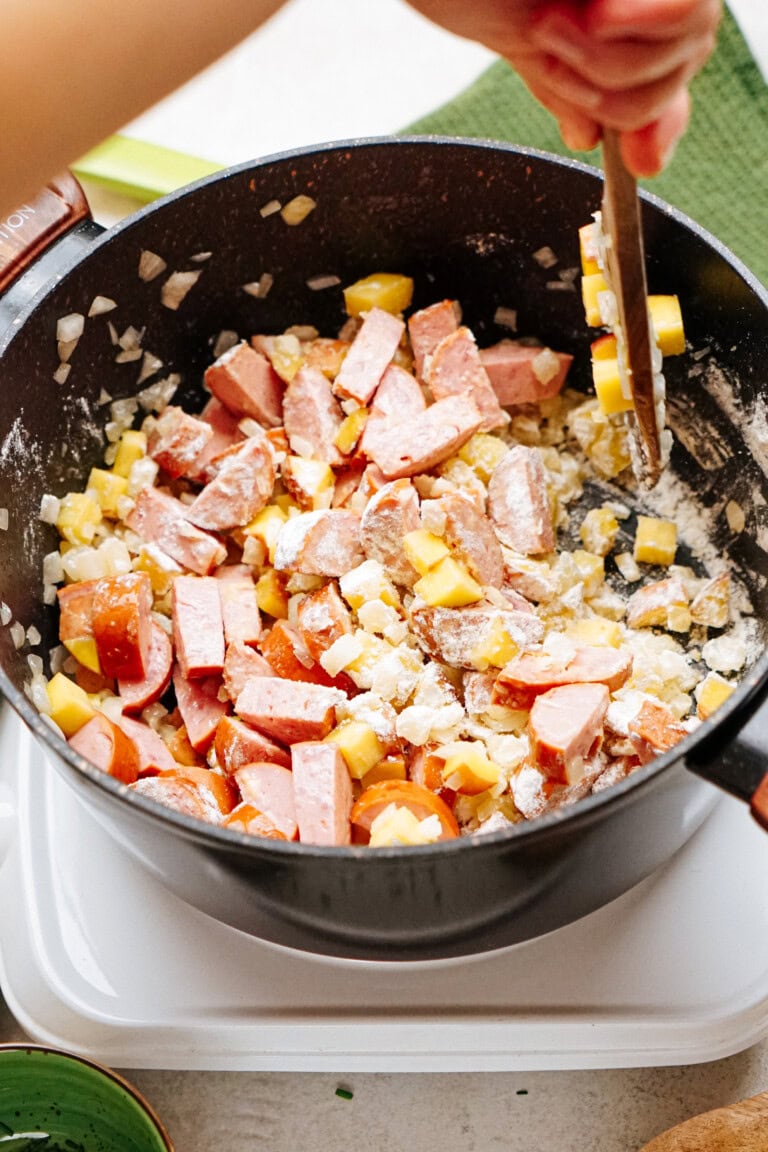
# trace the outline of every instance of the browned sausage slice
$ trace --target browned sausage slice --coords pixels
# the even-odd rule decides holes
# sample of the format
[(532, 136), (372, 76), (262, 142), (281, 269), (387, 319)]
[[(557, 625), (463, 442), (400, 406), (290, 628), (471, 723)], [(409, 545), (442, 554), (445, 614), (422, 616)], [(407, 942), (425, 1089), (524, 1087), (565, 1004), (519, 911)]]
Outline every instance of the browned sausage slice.
[(353, 801), (351, 778), (340, 750), (333, 744), (312, 741), (294, 744), (291, 749), (293, 786), (300, 842), (321, 845), (348, 845), (351, 841), (350, 813)]
[(151, 624), (150, 639), (147, 668), (144, 676), (137, 679), (119, 678), (117, 684), (118, 692), (125, 712), (138, 713), (161, 697), (170, 684), (173, 654), (171, 642), (162, 626), (153, 620)]
[(609, 689), (604, 684), (580, 683), (556, 687), (538, 696), (532, 706), (528, 728), (531, 751), (537, 766), (550, 778), (569, 785), (576, 783), (584, 776), (584, 761), (596, 751), (602, 736), (603, 724), (610, 699)]
[(406, 534), (420, 528), (419, 501), (416, 490), (408, 479), (400, 479), (385, 484), (368, 502), (361, 520), (361, 542), (367, 558), (378, 560), (395, 583), (411, 588), (419, 576), (404, 554), (402, 542)]
[(386, 369), (398, 348), (405, 326), (402, 320), (374, 306), (367, 314), (349, 349), (334, 383), (334, 392), (338, 395), (352, 398), (362, 405), (366, 405), (376, 390)]
[(481, 360), (474, 337), (468, 328), (460, 327), (442, 340), (431, 355), (425, 378), (433, 397), (437, 400), (449, 396), (466, 396), (473, 400), (482, 415), (481, 431), (489, 431), (505, 426), (509, 421), (509, 417), (502, 409)]
[(429, 406), (418, 418), (407, 420), (390, 420), (382, 430), (377, 429), (375, 438), (370, 442), (366, 440), (364, 447), (387, 478), (392, 479), (415, 475), (428, 470), (446, 459), (460, 448), (481, 426), (483, 417), (474, 402), (466, 396), (448, 396)]
[(295, 455), (323, 460), (334, 467), (340, 465), (345, 460), (335, 443), (335, 439), (345, 416), (328, 380), (319, 369), (304, 366), (287, 386), (283, 401), (284, 426), (292, 451)]
[(266, 438), (251, 437), (241, 444), (236, 445), (210, 463), (209, 468), (215, 468), (215, 475), (204, 487), (187, 510), (187, 518), (200, 528), (213, 531), (223, 531), (247, 524), (266, 504), (272, 493), (275, 480), (274, 456), (270, 443)]
[(269, 735), (288, 744), (309, 740), (322, 740), (334, 727), (336, 720), (336, 706), (346, 699), (345, 694), (335, 689), (308, 683), (299, 683), (276, 677), (261, 677), (248, 680), (236, 703), (236, 711), (240, 717)]
[(205, 372), (205, 383), (213, 395), (218, 398), (225, 407), (238, 416), (249, 416), (268, 428), (278, 426), (282, 421), (283, 384), (268, 359), (244, 341), (222, 354)]
[(282, 832), (287, 840), (296, 839), (298, 830), (292, 773), (288, 768), (275, 763), (263, 762), (256, 762), (242, 766), (234, 774), (243, 801), (251, 804), (266, 816), (278, 830)]
[(504, 579), (504, 567), (502, 550), (489, 518), (469, 499), (457, 493), (442, 496), (436, 502), (436, 507), (443, 513), (445, 520), (444, 538), (454, 554), (461, 559), (475, 579), (482, 585), (500, 588)]
[(429, 367), (429, 359), (441, 341), (457, 330), (460, 322), (460, 307), (456, 301), (446, 299), (422, 309), (413, 314), (408, 321), (408, 330), (414, 358), (414, 366), (419, 379), (425, 379), (425, 373)]
[(360, 541), (360, 518), (352, 511), (339, 508), (302, 513), (289, 519), (279, 532), (273, 566), (279, 571), (300, 572), (306, 574), (333, 577), (341, 576), (363, 561), (365, 557)]
[(573, 359), (571, 355), (503, 339), (497, 344), (480, 351), (481, 361), (500, 403), (505, 406), (539, 402), (557, 395), (562, 389)]
[(168, 406), (158, 418), (148, 438), (148, 453), (171, 478), (193, 475), (198, 469), (197, 460), (206, 450), (214, 435), (213, 427), (205, 421), (189, 414), (178, 406)]
[(545, 469), (538, 449), (517, 444), (504, 455), (492, 474), (488, 489), (488, 511), (500, 541), (515, 551), (528, 555), (552, 551), (555, 541), (551, 510), (547, 493)]
[(133, 508), (125, 518), (126, 525), (145, 540), (155, 544), (170, 557), (190, 571), (206, 576), (226, 559), (226, 548), (219, 540), (198, 528), (187, 519), (187, 508), (182, 502), (155, 487), (146, 487), (139, 492)]
[(95, 766), (123, 783), (132, 784), (138, 777), (140, 759), (139, 754), (132, 740), (115, 724), (102, 713), (97, 713), (71, 737), (68, 742), (73, 749)]
[(266, 736), (234, 716), (223, 716), (218, 723), (214, 739), (214, 749), (218, 765), (230, 775), (246, 764), (261, 761), (267, 761), (288, 768), (291, 762), (289, 751), (281, 745), (273, 742)]
[(494, 702), (508, 707), (523, 709), (530, 708), (538, 695), (561, 685), (575, 683), (602, 683), (611, 691), (615, 691), (628, 681), (632, 668), (633, 658), (630, 649), (593, 646), (580, 646), (566, 659), (542, 651), (524, 652), (508, 663), (498, 675), (493, 695)]
[(108, 677), (132, 679), (142, 678), (147, 674), (151, 633), (152, 590), (149, 575), (143, 571), (99, 579), (94, 588), (92, 608), (92, 624), (101, 672)]

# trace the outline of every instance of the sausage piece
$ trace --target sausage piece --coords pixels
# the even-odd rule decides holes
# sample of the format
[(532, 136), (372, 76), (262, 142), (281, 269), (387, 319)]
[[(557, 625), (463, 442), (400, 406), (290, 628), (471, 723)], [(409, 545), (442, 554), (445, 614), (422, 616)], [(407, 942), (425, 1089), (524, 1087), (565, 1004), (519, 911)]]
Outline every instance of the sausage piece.
[(289, 519), (280, 531), (275, 551), (274, 566), (278, 571), (300, 572), (306, 574), (333, 577), (341, 576), (365, 559), (360, 540), (360, 518), (354, 513), (346, 509), (329, 509), (303, 513)]
[(468, 328), (461, 326), (438, 344), (431, 356), (425, 378), (433, 397), (437, 400), (449, 396), (465, 396), (473, 400), (482, 416), (481, 431), (489, 431), (505, 426), (509, 421), (509, 417), (502, 409), (481, 360), (474, 337)]
[(173, 683), (180, 715), (186, 728), (189, 742), (196, 752), (205, 754), (212, 742), (219, 722), (229, 709), (229, 704), (219, 699), (220, 678), (215, 676), (196, 680), (188, 680), (183, 675), (178, 665), (173, 673)]
[(187, 507), (180, 501), (157, 488), (147, 487), (138, 492), (134, 506), (126, 517), (125, 522), (130, 529), (147, 541), (153, 543), (171, 558), (187, 569), (200, 575), (206, 575), (226, 559), (226, 548), (219, 540), (192, 524), (187, 518)]
[(632, 670), (633, 658), (629, 649), (594, 646), (580, 646), (566, 659), (542, 651), (522, 653), (507, 664), (498, 675), (493, 694), (493, 702), (512, 708), (529, 709), (538, 695), (565, 684), (602, 683), (611, 691), (617, 691), (628, 679)]
[(550, 778), (569, 785), (577, 783), (584, 774), (584, 761), (596, 751), (602, 736), (603, 724), (610, 699), (609, 689), (604, 684), (590, 683), (562, 685), (537, 696), (531, 709), (528, 728), (532, 756), (538, 767)]
[(333, 389), (336, 394), (356, 400), (360, 405), (366, 405), (373, 395), (398, 347), (405, 328), (404, 321), (374, 306), (367, 314), (349, 349), (334, 383)]
[(173, 583), (171, 596), (173, 633), (176, 655), (183, 676), (188, 679), (202, 678), (223, 671), (225, 652), (224, 630), (218, 580), (213, 577), (179, 576)]
[(299, 370), (287, 387), (283, 401), (283, 412), (284, 424), (291, 450), (295, 455), (323, 460), (332, 466), (339, 466), (345, 460), (335, 443), (335, 438), (344, 419), (344, 414), (328, 380), (318, 369), (305, 366)]
[(338, 690), (320, 685), (293, 682), (276, 677), (262, 677), (249, 680), (236, 701), (236, 711), (240, 717), (269, 735), (288, 744), (309, 740), (322, 740), (336, 724), (336, 706), (346, 699), (345, 694)]
[(488, 517), (469, 499), (457, 493), (442, 496), (436, 502), (436, 506), (445, 517), (444, 538), (451, 550), (465, 565), (473, 576), (481, 585), (500, 588), (504, 579), (504, 565), (501, 547)]
[(131, 679), (141, 679), (147, 674), (152, 624), (152, 590), (149, 574), (142, 572), (131, 572), (123, 575), (99, 579), (94, 587), (92, 609), (92, 625), (101, 671), (107, 677)]
[(234, 776), (243, 801), (251, 804), (268, 818), (271, 823), (289, 840), (297, 839), (298, 830), (292, 773), (289, 768), (275, 763), (263, 762), (254, 762), (242, 766), (235, 772)]
[(460, 322), (460, 307), (456, 301), (446, 299), (415, 312), (408, 320), (408, 329), (416, 373), (419, 378), (423, 380), (428, 369), (431, 356), (441, 341), (457, 330)]
[(495, 345), (480, 351), (480, 359), (500, 404), (507, 406), (538, 402), (555, 396), (562, 390), (573, 359), (571, 355), (503, 339)]
[(210, 463), (209, 468), (215, 468), (215, 475), (205, 486), (187, 509), (187, 518), (199, 528), (212, 531), (223, 531), (247, 524), (266, 504), (271, 496), (275, 480), (274, 456), (270, 443), (266, 438), (251, 437), (242, 444), (236, 445)]
[(205, 383), (209, 390), (234, 415), (251, 417), (266, 427), (278, 426), (282, 420), (283, 384), (267, 358), (244, 341), (226, 352), (207, 368), (204, 375)]
[(300, 842), (327, 846), (351, 844), (350, 816), (353, 800), (351, 778), (340, 750), (333, 744), (312, 741), (294, 744), (291, 749), (293, 790)]
[(214, 435), (213, 429), (209, 423), (187, 413), (180, 407), (169, 405), (158, 418), (148, 438), (147, 452), (171, 478), (193, 475), (198, 469), (197, 460), (206, 450)]
[(107, 774), (126, 784), (131, 784), (137, 781), (140, 761), (139, 754), (132, 740), (115, 724), (102, 713), (97, 713), (69, 738), (68, 744), (84, 758)]
[(501, 544), (526, 555), (550, 552), (554, 548), (555, 540), (551, 511), (546, 486), (546, 472), (538, 449), (516, 444), (504, 455), (492, 474), (488, 488), (488, 511)]
[(281, 744), (277, 744), (235, 716), (223, 716), (217, 725), (213, 741), (213, 747), (219, 767), (231, 776), (245, 764), (252, 764), (258, 760), (265, 760), (272, 764), (280, 764), (285, 768), (291, 768), (291, 753)]
[(402, 543), (405, 534), (420, 528), (419, 501), (416, 490), (408, 479), (400, 479), (385, 484), (368, 502), (361, 519), (361, 542), (367, 558), (379, 561), (393, 582), (411, 588), (419, 576), (404, 554)]
[(129, 713), (138, 713), (161, 697), (169, 686), (171, 677), (173, 654), (171, 642), (162, 626), (153, 620), (151, 624), (150, 640), (146, 672), (143, 676), (135, 679), (118, 678), (117, 688), (124, 710)]
[(376, 430), (375, 438), (364, 440), (364, 447), (387, 479), (396, 479), (426, 471), (445, 460), (462, 446), (481, 426), (484, 418), (473, 401), (464, 395), (444, 397), (427, 408), (417, 417), (409, 420), (390, 420), (385, 427)]

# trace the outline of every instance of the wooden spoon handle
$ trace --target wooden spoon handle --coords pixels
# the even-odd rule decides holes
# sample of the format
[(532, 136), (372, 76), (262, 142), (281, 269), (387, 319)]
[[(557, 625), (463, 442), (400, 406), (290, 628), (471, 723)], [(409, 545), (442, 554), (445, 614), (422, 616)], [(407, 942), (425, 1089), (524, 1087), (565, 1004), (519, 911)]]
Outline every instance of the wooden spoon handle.
[(768, 1091), (734, 1104), (718, 1108), (695, 1117), (666, 1131), (645, 1145), (639, 1152), (765, 1152), (768, 1147)]

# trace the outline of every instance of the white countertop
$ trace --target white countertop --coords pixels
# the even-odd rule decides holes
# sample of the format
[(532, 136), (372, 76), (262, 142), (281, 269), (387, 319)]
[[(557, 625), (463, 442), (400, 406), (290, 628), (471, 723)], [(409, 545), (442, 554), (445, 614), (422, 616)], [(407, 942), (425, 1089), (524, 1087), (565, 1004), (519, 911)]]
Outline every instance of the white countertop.
[[(167, 1125), (178, 1152), (208, 1152), (210, 1148), (249, 1147), (281, 1152), (310, 1148), (315, 1152), (342, 1152), (347, 1149), (433, 1151), (436, 1142), (444, 1152), (503, 1149), (507, 1152), (633, 1152), (659, 1131), (693, 1114), (768, 1089), (768, 1041), (739, 1055), (693, 1067), (576, 1072), (425, 1074), (420, 1075), (370, 1074), (129, 1071), (126, 1076), (143, 1091)], [(126, 128), (131, 135), (227, 164), (287, 148), (334, 139), (388, 133), (438, 106), (473, 80), (492, 58), (485, 50), (435, 30), (398, 0), (357, 0), (353, 25), (349, 0), (292, 0), (280, 14), (225, 59)], [(768, 8), (751, 0), (733, 0), (732, 5), (757, 56), (768, 73)], [(94, 214), (108, 223), (135, 206), (97, 192), (93, 198)], [(0, 1041), (23, 1039), (23, 1033), (0, 1000)], [(340, 1084), (355, 1092), (349, 1102), (334, 1095)]]

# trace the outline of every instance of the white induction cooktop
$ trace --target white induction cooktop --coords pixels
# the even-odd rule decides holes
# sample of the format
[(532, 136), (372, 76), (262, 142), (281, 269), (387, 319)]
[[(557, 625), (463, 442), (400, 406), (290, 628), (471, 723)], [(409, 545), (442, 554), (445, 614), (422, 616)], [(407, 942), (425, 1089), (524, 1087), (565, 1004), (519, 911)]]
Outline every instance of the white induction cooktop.
[(723, 1057), (749, 1046), (768, 1032), (768, 838), (753, 824), (744, 805), (723, 798), (703, 827), (671, 863), (613, 904), (568, 927), (535, 941), (479, 957), (425, 963), (383, 964), (316, 957), (266, 944), (213, 921), (170, 894), (112, 841), (46, 760), (8, 706), (0, 708), (0, 838), (6, 849), (0, 872), (0, 985), (11, 1009), (31, 1036), (121, 1067), (312, 1071), (444, 1071), (523, 1070), (686, 1064)]

